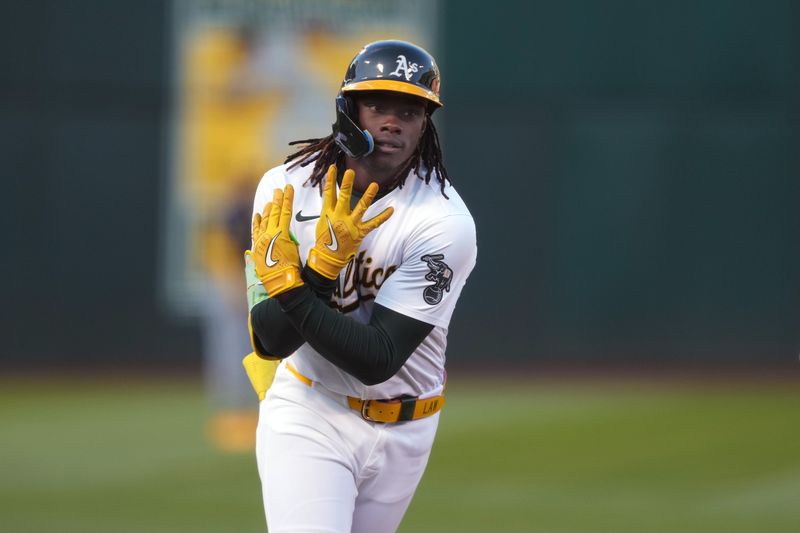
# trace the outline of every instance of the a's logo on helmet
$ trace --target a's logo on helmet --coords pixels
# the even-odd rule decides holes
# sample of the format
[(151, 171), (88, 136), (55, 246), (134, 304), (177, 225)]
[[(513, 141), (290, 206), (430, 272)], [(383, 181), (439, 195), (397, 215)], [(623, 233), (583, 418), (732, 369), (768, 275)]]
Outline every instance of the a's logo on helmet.
[[(396, 60), (397, 66), (395, 70), (388, 75), (390, 75), (399, 77), (404, 76), (406, 81), (410, 81), (414, 73), (418, 72), (419, 68), (418, 64), (413, 62), (409, 64), (406, 57), (403, 55), (398, 55)], [(403, 72), (401, 75), (401, 70)]]

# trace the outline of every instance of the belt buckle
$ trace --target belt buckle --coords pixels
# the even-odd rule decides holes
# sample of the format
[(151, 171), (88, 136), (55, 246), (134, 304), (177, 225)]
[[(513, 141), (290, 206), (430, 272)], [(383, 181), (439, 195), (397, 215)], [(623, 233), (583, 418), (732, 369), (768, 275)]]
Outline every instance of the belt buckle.
[(372, 418), (368, 413), (369, 407), (372, 401), (373, 400), (363, 400), (361, 410), (361, 414), (362, 418), (368, 421), (376, 423), (383, 423), (380, 421)]

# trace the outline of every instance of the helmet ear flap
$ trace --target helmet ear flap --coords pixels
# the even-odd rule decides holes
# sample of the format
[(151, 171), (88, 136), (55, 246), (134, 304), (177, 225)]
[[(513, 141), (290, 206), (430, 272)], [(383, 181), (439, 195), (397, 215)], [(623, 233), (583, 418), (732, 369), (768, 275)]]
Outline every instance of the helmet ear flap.
[(336, 98), (336, 121), (332, 126), (334, 140), (339, 147), (350, 157), (356, 159), (368, 155), (374, 148), (374, 142), (371, 134), (367, 131), (360, 128), (355, 119), (357, 119), (355, 103), (352, 97), (339, 93)]
[(352, 96), (349, 96), (342, 93), (342, 98), (344, 102), (343, 106), (345, 113), (355, 121), (356, 121), (357, 117), (356, 108), (355, 102)]

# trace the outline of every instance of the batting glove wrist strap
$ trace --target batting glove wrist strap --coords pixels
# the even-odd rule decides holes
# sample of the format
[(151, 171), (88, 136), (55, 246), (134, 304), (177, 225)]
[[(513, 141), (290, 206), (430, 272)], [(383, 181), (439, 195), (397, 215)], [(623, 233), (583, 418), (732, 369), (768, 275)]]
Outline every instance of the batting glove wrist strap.
[(337, 168), (331, 164), (326, 175), (323, 193), (323, 204), (320, 218), (316, 227), (316, 242), (310, 251), (307, 264), (312, 269), (328, 279), (336, 279), (341, 270), (357, 252), (365, 236), (385, 222), (393, 214), (393, 208), (389, 207), (373, 218), (363, 222), (362, 218), (374, 199), (379, 189), (377, 183), (371, 183), (351, 212), (350, 205), (355, 174), (352, 170), (345, 171), (337, 199), (336, 188)]
[(341, 260), (322, 251), (316, 248), (312, 248), (309, 253), (307, 265), (314, 271), (327, 279), (332, 280), (337, 279), (340, 272), (350, 259)]
[(297, 267), (287, 267), (265, 275), (261, 280), (266, 292), (272, 297), (292, 289), (303, 285), (304, 283), (300, 274), (301, 270)]

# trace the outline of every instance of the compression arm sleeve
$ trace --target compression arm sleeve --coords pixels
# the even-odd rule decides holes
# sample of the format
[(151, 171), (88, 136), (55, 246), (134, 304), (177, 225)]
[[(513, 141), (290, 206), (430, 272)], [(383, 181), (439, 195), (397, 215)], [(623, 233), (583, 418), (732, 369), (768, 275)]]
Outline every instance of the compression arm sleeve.
[(283, 312), (278, 301), (273, 298), (268, 298), (254, 306), (251, 312), (251, 324), (255, 339), (258, 343), (259, 352), (280, 358), (285, 358), (295, 352), (305, 341), (288, 319)]
[(376, 303), (369, 324), (363, 324), (329, 307), (305, 285), (276, 296), (285, 315), (306, 342), (331, 363), (352, 375), (366, 385), (373, 385), (384, 382), (396, 374), (411, 354), (432, 330), (434, 325), (406, 316)]
[[(251, 311), (251, 323), (255, 339), (258, 344), (259, 352), (280, 358), (287, 357), (296, 351), (305, 341), (298, 331), (285, 315), (278, 301), (274, 298), (268, 298), (253, 307)], [(329, 300), (337, 282), (318, 275), (307, 267), (304, 267), (301, 275), (307, 285), (311, 288), (323, 305)]]

